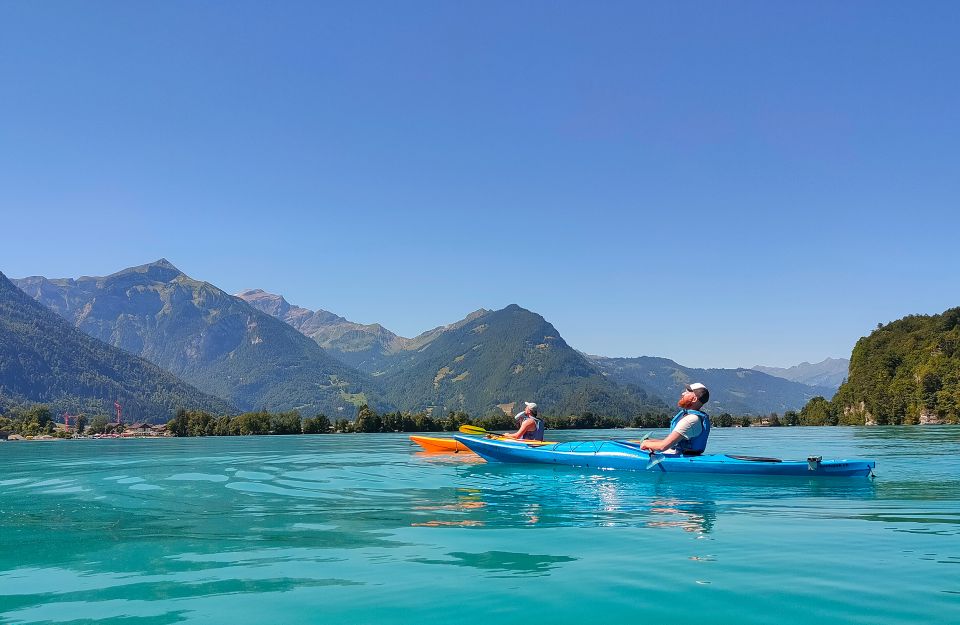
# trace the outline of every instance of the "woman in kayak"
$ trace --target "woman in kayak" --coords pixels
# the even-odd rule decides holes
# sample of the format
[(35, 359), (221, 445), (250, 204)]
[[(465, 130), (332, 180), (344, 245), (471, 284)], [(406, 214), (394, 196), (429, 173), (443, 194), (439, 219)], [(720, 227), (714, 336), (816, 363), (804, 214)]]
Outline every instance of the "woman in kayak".
[(685, 391), (681, 394), (678, 405), (681, 409), (671, 421), (671, 432), (665, 439), (648, 439), (642, 442), (641, 449), (672, 454), (681, 454), (685, 456), (692, 456), (701, 455), (705, 449), (710, 430), (710, 424), (708, 415), (699, 409), (709, 400), (709, 392), (705, 385), (697, 382), (686, 386)]
[(514, 417), (519, 426), (518, 432), (512, 433), (507, 433), (502, 436), (522, 440), (534, 440), (543, 441), (545, 428), (543, 420), (538, 417), (538, 408), (536, 403), (529, 402), (525, 402), (525, 410)]

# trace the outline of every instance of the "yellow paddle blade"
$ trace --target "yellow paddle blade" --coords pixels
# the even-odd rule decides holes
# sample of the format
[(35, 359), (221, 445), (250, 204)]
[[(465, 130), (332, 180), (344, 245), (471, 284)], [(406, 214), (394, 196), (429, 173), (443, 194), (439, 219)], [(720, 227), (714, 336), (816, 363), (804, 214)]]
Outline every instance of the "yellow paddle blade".
[(477, 435), (482, 435), (489, 434), (489, 432), (482, 428), (477, 426), (467, 425), (463, 425), (458, 429), (461, 433)]

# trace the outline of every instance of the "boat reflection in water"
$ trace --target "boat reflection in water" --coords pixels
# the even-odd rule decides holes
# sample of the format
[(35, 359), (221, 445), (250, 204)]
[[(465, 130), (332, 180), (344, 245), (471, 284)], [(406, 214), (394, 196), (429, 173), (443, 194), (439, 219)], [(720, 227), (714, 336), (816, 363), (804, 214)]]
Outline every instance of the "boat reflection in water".
[(470, 501), (485, 503), (470, 510), (460, 505), (459, 510), (486, 525), (592, 526), (670, 528), (705, 534), (715, 531), (718, 520), (724, 516), (748, 513), (802, 514), (814, 498), (820, 508), (827, 503), (836, 514), (858, 515), (865, 500), (875, 499), (877, 491), (874, 481), (781, 477), (678, 475), (523, 465), (478, 464), (460, 467), (461, 481), (470, 483)]

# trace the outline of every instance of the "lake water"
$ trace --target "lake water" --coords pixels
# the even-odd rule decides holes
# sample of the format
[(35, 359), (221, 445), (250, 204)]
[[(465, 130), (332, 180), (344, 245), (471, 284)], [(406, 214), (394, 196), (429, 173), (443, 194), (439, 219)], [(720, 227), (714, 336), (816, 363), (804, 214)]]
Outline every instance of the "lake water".
[[(426, 455), (401, 434), (0, 443), (0, 623), (230, 623), (547, 623), (624, 622), (777, 624), (854, 623), (877, 625), (960, 622), (960, 426), (906, 428), (754, 428), (713, 430), (708, 451), (798, 457), (877, 459), (877, 478), (770, 478), (693, 476), (486, 464), (469, 454)], [(637, 431), (550, 432), (556, 440), (637, 436)]]

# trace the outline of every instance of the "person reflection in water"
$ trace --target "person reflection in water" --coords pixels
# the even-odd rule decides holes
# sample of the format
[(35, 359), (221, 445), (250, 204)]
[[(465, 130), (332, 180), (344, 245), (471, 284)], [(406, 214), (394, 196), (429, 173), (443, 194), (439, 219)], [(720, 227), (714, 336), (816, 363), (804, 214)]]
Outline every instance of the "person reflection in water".
[(650, 521), (645, 524), (649, 527), (672, 528), (676, 527), (690, 533), (707, 534), (712, 530), (715, 518), (715, 514), (713, 502), (702, 502), (691, 500), (667, 499), (657, 499), (652, 502), (650, 512), (655, 515), (661, 515), (665, 518)]

